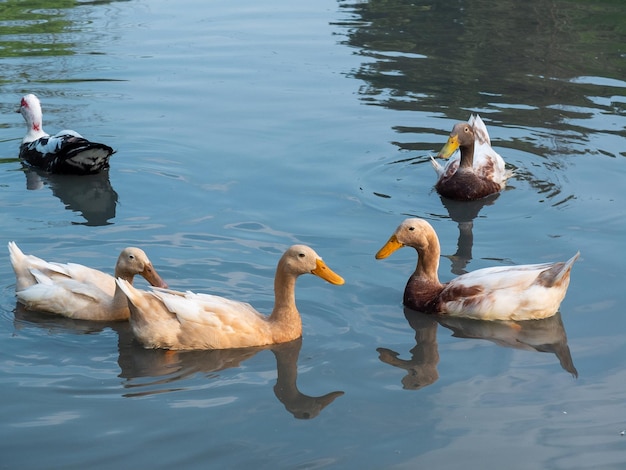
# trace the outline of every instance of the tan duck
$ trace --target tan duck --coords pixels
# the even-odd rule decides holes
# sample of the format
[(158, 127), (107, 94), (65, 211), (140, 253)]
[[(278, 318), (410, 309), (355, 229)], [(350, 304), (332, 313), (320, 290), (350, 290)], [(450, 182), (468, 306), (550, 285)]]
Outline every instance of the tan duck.
[(512, 176), (512, 172), (505, 169), (505, 163), (501, 156), (491, 147), (489, 134), (483, 121), (478, 115), (472, 115), (468, 122), (455, 124), (447, 142), (438, 155), (439, 158), (449, 158), (460, 148), (460, 155), (450, 159), (444, 168), (432, 157), (431, 161), (438, 177), (435, 188), (439, 194), (447, 198), (457, 200), (476, 200), (498, 192), (505, 188), (507, 179)]
[(130, 322), (133, 334), (145, 348), (159, 348), (175, 350), (239, 348), (284, 343), (300, 337), (302, 333), (302, 321), (295, 303), (295, 283), (298, 276), (307, 273), (316, 275), (333, 284), (340, 285), (344, 283), (343, 278), (331, 271), (313, 249), (303, 245), (294, 245), (285, 252), (278, 263), (274, 283), (275, 303), (271, 315), (266, 316), (258, 312), (249, 304), (213, 295), (155, 289), (148, 292), (136, 289), (126, 280), (118, 279), (117, 283), (128, 298), (131, 313)]
[(376, 255), (377, 259), (385, 258), (398, 249), (404, 246), (416, 248), (418, 255), (418, 263), (415, 271), (410, 277), (404, 290), (404, 304), (411, 309), (423, 312), (486, 320), (523, 320), (547, 318), (555, 314), (566, 294), (570, 279), (570, 272), (573, 264), (579, 256), (579, 252), (566, 262), (484, 268), (460, 276), (445, 284), (441, 284), (437, 274), (440, 255), (440, 246), (438, 238), (432, 226), (424, 220), (416, 218), (409, 218), (404, 221)]
[(64, 264), (49, 262), (32, 255), (25, 255), (14, 242), (9, 242), (8, 246), (11, 262), (16, 275), (16, 294), (18, 301), (28, 309), (56, 314), (75, 319), (86, 320), (109, 321), (128, 320), (130, 313), (125, 295), (117, 288), (115, 278), (121, 278), (131, 283), (136, 274), (142, 275), (152, 286), (167, 287), (154, 268), (144, 251), (138, 248), (130, 247), (124, 249), (117, 260), (114, 276), (79, 264), (71, 263)]

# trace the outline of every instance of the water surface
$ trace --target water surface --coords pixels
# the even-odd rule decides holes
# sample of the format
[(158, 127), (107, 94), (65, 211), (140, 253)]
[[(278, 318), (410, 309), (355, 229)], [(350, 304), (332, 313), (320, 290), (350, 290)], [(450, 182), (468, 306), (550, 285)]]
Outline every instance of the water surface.
[[(347, 283), (337, 287), (307, 275), (298, 281), (297, 298), (304, 325), (304, 339), (278, 347), (236, 351), (166, 353), (141, 349), (125, 325), (78, 322), (25, 311), (15, 303), (13, 272), (5, 255), (0, 314), (1, 385), (0, 468), (337, 468), (622, 468), (626, 462), (623, 413), (626, 346), (624, 277), (626, 105), (626, 13), (619, 2), (378, 2), (175, 2), (134, 0), (126, 2), (4, 2), (0, 7), (1, 110), (0, 141), (3, 241), (15, 240), (24, 250), (50, 260), (78, 262), (110, 272), (123, 246), (141, 245), (171, 287), (219, 294), (250, 302), (263, 312), (271, 310), (274, 267), (284, 249), (294, 243), (310, 244)], [(440, 322), (402, 309), (402, 288), (415, 264), (415, 253), (404, 249), (382, 262), (373, 256), (404, 217), (428, 218), (442, 243), (441, 280), (482, 267), (562, 260), (581, 250), (568, 294), (555, 318), (514, 328), (470, 322)], [(428, 158), (442, 147), (454, 123), (474, 112), (481, 113), (495, 146), (516, 174), (502, 195), (472, 204), (450, 204), (433, 192), (434, 175)], [(48, 132), (70, 127), (117, 148), (109, 173), (89, 178), (54, 177), (23, 169), (16, 157), (25, 126), (16, 111), (22, 93), (39, 94)]]

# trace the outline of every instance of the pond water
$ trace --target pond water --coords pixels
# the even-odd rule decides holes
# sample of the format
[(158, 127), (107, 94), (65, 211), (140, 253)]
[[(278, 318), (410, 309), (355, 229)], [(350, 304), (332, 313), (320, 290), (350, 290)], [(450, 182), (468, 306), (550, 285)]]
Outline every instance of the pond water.
[[(2, 244), (14, 239), (24, 251), (54, 261), (72, 261), (111, 272), (121, 247), (142, 246), (171, 288), (214, 293), (246, 301), (266, 313), (272, 309), (274, 266), (287, 245), (310, 244), (347, 283), (335, 287), (309, 275), (298, 280), (297, 301), (304, 325), (303, 339), (279, 347), (238, 351), (164, 353), (140, 348), (125, 324), (92, 324), (22, 310), (14, 298), (15, 280), (7, 255), (0, 265), (0, 381), (3, 392), (0, 426), (0, 468), (422, 468), (623, 468), (626, 464), (626, 346), (624, 242), (626, 233), (626, 12), (620, 2), (550, 1), (510, 2), (338, 1), (209, 2), (149, 0), (80, 2), (8, 0), (0, 4), (1, 109), (0, 152)], [(402, 310), (403, 287), (415, 264), (415, 253), (407, 248), (380, 262), (373, 255), (408, 215), (429, 219), (442, 242), (441, 280), (486, 266), (565, 260), (580, 250), (567, 297), (554, 319), (517, 326), (444, 321)], [(435, 177), (428, 158), (441, 148), (454, 124), (474, 112), (481, 113), (494, 145), (515, 174), (502, 195), (472, 204), (449, 204), (432, 191)], [(16, 111), (22, 94), (34, 92), (43, 100), (45, 130), (72, 129), (117, 148), (108, 174), (85, 178), (54, 177), (23, 169), (16, 156), (25, 125)]]

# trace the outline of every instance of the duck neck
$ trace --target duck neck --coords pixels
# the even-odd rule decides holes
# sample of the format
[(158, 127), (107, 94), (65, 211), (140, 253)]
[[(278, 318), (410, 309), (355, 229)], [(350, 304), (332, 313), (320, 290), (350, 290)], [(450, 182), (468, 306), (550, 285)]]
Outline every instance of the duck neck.
[(39, 117), (34, 116), (31, 124), (29, 128), (32, 132), (37, 133), (43, 132), (42, 119)]
[(272, 328), (273, 341), (277, 343), (289, 341), (298, 338), (302, 335), (302, 321), (295, 302), (295, 285), (297, 276), (284, 270), (279, 262), (276, 274), (274, 286), (275, 298), (275, 303), (272, 313), (268, 319)]
[(47, 135), (43, 129), (41, 108), (36, 109), (32, 107), (25, 111), (25, 119), (27, 127), (27, 133), (23, 141), (31, 141)]
[(475, 145), (473, 140), (470, 144), (461, 146), (460, 149), (461, 154), (459, 168), (467, 168), (471, 169), (473, 166), (474, 147)]
[(134, 275), (135, 274), (129, 274), (127, 270), (122, 269), (116, 264), (114, 275), (115, 279), (119, 278), (123, 279), (133, 285)]
[(269, 320), (282, 322), (294, 316), (299, 317), (296, 306), (295, 299), (295, 287), (296, 277), (290, 274), (288, 274), (279, 266), (276, 272), (274, 287), (275, 301), (273, 311)]
[(417, 249), (418, 253), (418, 260), (416, 269), (413, 276), (433, 284), (440, 285), (438, 277), (438, 270), (440, 254), (440, 245), (436, 236), (431, 236), (426, 247), (421, 247)]

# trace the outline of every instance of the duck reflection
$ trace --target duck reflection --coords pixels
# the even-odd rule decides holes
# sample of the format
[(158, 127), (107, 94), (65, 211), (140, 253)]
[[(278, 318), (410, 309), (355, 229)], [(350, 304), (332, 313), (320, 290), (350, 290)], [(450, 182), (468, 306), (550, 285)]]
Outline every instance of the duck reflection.
[(415, 340), (416, 344), (410, 351), (412, 359), (404, 360), (399, 358), (399, 353), (386, 348), (378, 348), (379, 357), (381, 361), (396, 367), (406, 370), (407, 374), (402, 380), (403, 389), (418, 390), (432, 384), (438, 380), (439, 376), (437, 368), (439, 361), (439, 355), (437, 341), (437, 323), (435, 316), (409, 312), (412, 310), (405, 309), (405, 316), (411, 326), (415, 331)]
[(242, 362), (255, 356), (263, 348), (258, 348), (223, 350), (208, 350), (178, 351), (158, 349), (145, 349), (135, 340), (129, 323), (125, 322), (116, 329), (118, 336), (118, 364), (121, 370), (119, 377), (126, 379), (123, 388), (132, 391), (123, 395), (127, 398), (181, 390), (177, 387), (163, 388), (163, 384), (172, 384), (198, 373), (203, 373), (213, 375), (219, 371), (240, 366)]
[(428, 315), (405, 308), (404, 313), (409, 324), (415, 331), (416, 346), (411, 349), (411, 359), (405, 360), (399, 359), (399, 353), (386, 348), (377, 348), (381, 361), (407, 371), (407, 375), (402, 379), (403, 389), (417, 390), (433, 383), (439, 378), (437, 367), (439, 360), (437, 337), (438, 324), (452, 331), (452, 336), (460, 338), (485, 339), (503, 347), (532, 351), (552, 353), (557, 357), (562, 368), (577, 379), (578, 373), (573, 363), (560, 313), (546, 319), (521, 321), (484, 321), (446, 316)]
[[(275, 357), (277, 368), (277, 379), (274, 389), (275, 396), (296, 419), (310, 419), (315, 417), (327, 406), (344, 393), (343, 391), (334, 391), (321, 396), (310, 396), (302, 393), (297, 386), (297, 363), (302, 344), (302, 338), (290, 342), (266, 347), (214, 350), (174, 351), (145, 349), (133, 338), (129, 325), (125, 323), (126, 329), (117, 331), (120, 335), (119, 348), (120, 353), (118, 363), (121, 369), (120, 377), (129, 379), (124, 388), (137, 390), (124, 396), (131, 397), (178, 390), (172, 384), (183, 378), (199, 373), (212, 375), (222, 370), (238, 367), (244, 362), (262, 351), (271, 350)], [(154, 385), (170, 384), (169, 388), (154, 391)], [(137, 381), (141, 378), (157, 379), (147, 382)]]
[(439, 323), (452, 331), (454, 337), (465, 338), (486, 339), (502, 347), (555, 354), (562, 368), (577, 379), (578, 373), (573, 362), (560, 312), (558, 312), (553, 316), (545, 319), (520, 321), (483, 321), (451, 317), (443, 317), (438, 319)]
[(86, 222), (80, 225), (95, 226), (109, 225), (116, 214), (116, 204), (119, 197), (110, 184), (108, 170), (92, 175), (72, 175), (52, 174), (30, 167), (24, 167), (26, 179), (26, 186), (28, 190), (37, 190), (49, 185), (53, 195), (60, 199), (68, 210), (80, 213)]
[(451, 219), (457, 223), (459, 230), (459, 235), (457, 243), (457, 250), (455, 254), (446, 256), (451, 260), (451, 271), (453, 274), (460, 275), (467, 273), (466, 268), (468, 264), (472, 259), (473, 237), (473, 220), (477, 218), (479, 213), (484, 206), (492, 205), (501, 193), (497, 193), (478, 200), (468, 201), (456, 201), (440, 196), (442, 203), (447, 210)]
[(34, 326), (53, 332), (60, 332), (74, 334), (95, 334), (109, 328), (118, 333), (118, 364), (121, 370), (119, 377), (126, 379), (123, 386), (127, 391), (123, 396), (128, 397), (137, 397), (182, 390), (183, 386), (175, 386), (181, 380), (196, 374), (205, 374), (209, 377), (217, 377), (217, 372), (227, 369), (239, 367), (242, 363), (262, 351), (271, 350), (275, 357), (277, 370), (277, 379), (273, 389), (276, 397), (296, 419), (313, 419), (324, 409), (345, 392), (335, 391), (319, 396), (310, 396), (301, 392), (297, 386), (298, 360), (302, 344), (302, 338), (286, 343), (265, 347), (220, 350), (176, 351), (145, 349), (134, 339), (129, 322), (96, 322), (72, 319), (64, 317), (26, 310), (20, 303), (16, 303), (15, 310), (14, 326), (17, 331)]
[(294, 417), (300, 419), (310, 419), (316, 417), (321, 411), (338, 397), (345, 393), (342, 391), (333, 391), (321, 396), (309, 396), (301, 393), (297, 386), (297, 362), (301, 347), (302, 338), (290, 342), (274, 346), (271, 349), (276, 358), (277, 368), (277, 381), (274, 387), (274, 392), (277, 398)]

